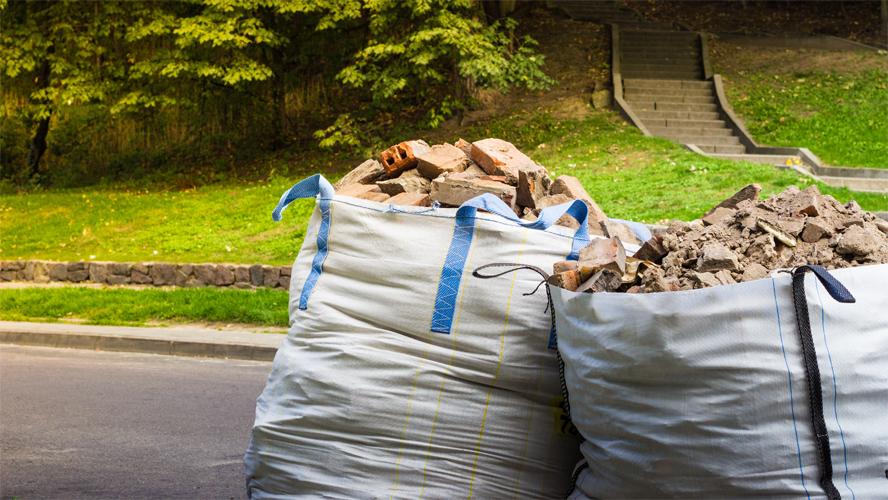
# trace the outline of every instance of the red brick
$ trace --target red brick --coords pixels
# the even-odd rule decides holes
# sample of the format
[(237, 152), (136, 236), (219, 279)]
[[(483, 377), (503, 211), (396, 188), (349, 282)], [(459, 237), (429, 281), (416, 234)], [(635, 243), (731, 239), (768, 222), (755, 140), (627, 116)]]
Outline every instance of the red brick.
[(395, 177), (404, 171), (415, 167), (417, 163), (416, 156), (424, 154), (430, 150), (429, 146), (423, 141), (414, 140), (412, 141), (406, 141), (393, 146), (380, 153), (379, 159), (387, 177)]

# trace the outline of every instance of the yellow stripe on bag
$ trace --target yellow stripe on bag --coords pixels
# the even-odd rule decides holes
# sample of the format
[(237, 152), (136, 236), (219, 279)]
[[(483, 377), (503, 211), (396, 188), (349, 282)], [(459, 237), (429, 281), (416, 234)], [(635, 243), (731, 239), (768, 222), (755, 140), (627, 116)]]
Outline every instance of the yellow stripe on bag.
[[(428, 444), (426, 449), (422, 480), (420, 491), (417, 498), (423, 498), (427, 477), (427, 472), (428, 460), (438, 421), (441, 402), (446, 377), (442, 377), (439, 385), (436, 406), (429, 437)], [(458, 326), (460, 321), (465, 287), (460, 287), (459, 297), (457, 303), (457, 307), (455, 312), (453, 325), (451, 331), (451, 353), (448, 362), (448, 368), (452, 366), (456, 354), (455, 343), (459, 330)], [(474, 245), (469, 247), (466, 259), (467, 263), (471, 261), (471, 257)]]
[[(469, 489), (467, 498), (471, 499), (473, 495), (474, 482), (476, 475), (481, 446), (484, 434), (488, 411), (493, 389), (499, 377), (504, 357), (506, 332), (508, 328), (511, 302), (518, 274), (513, 272), (512, 280), (507, 298), (504, 317), (503, 325), (500, 337), (500, 350), (496, 369), (494, 375), (493, 382), (489, 385), (477, 441), (475, 449), (472, 470), (469, 485)], [(529, 231), (525, 229), (524, 236), (519, 250), (516, 256), (516, 260), (520, 262)]]

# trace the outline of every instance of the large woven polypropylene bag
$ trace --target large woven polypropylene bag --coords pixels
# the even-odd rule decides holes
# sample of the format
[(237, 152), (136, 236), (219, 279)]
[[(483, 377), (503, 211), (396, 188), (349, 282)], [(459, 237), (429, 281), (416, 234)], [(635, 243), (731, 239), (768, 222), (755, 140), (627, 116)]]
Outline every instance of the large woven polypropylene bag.
[[(251, 442), (245, 456), (248, 494), (252, 498), (314, 497), (335, 498), (556, 498), (568, 492), (572, 468), (579, 457), (578, 439), (568, 431), (560, 402), (562, 394), (546, 301), (542, 294), (522, 295), (539, 284), (529, 277), (513, 280), (508, 287), (488, 287), (482, 280), (462, 279), (480, 262), (521, 258), (542, 267), (575, 254), (587, 241), (585, 204), (577, 202), (545, 210), (536, 224), (520, 221), (497, 198), (481, 197), (457, 209), (400, 207), (333, 195), (332, 187), (317, 175), (298, 184), (283, 196), (275, 217), (293, 198), (320, 196), (291, 274), (290, 331), (276, 355), (266, 388), (258, 400)], [(565, 228), (549, 227), (565, 211), (583, 222), (577, 234)], [(479, 207), (505, 216), (477, 213)]]
[(579, 476), (573, 498), (839, 498), (888, 498), (888, 287), (888, 264), (835, 270), (832, 277), (821, 268), (807, 266), (763, 280), (698, 290), (648, 294), (582, 294), (553, 289), (559, 348), (564, 359), (572, 419), (585, 439), (580, 449), (589, 465)]

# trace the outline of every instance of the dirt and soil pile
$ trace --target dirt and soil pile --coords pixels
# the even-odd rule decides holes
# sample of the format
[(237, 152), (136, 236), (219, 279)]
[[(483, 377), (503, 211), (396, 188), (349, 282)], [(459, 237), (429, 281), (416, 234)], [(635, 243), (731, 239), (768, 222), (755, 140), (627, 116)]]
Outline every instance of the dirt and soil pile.
[[(535, 220), (542, 209), (577, 199), (583, 201), (588, 209), (588, 225), (591, 234), (620, 238), (622, 242), (637, 245), (641, 243), (628, 226), (610, 220), (574, 176), (562, 176), (552, 179), (545, 167), (536, 163), (509, 142), (494, 137), (471, 142), (460, 139), (456, 143), (430, 145), (420, 140), (406, 141), (393, 146), (380, 153), (378, 159), (369, 159), (344, 176), (336, 185), (337, 194), (397, 205), (457, 207), (478, 195), (489, 193), (499, 198), (524, 220)], [(578, 222), (566, 214), (556, 224), (578, 229)]]
[(842, 204), (832, 197), (820, 194), (815, 186), (802, 190), (792, 187), (766, 200), (759, 200), (760, 187), (749, 185), (710, 210), (702, 219), (691, 222), (675, 221), (661, 229), (632, 256), (627, 256), (618, 239), (594, 241), (581, 253), (578, 263), (557, 263), (550, 283), (577, 291), (618, 291), (631, 293), (688, 290), (755, 280), (767, 277), (771, 271), (814, 263), (832, 269), (872, 264), (888, 263), (888, 223), (861, 209), (856, 202)]

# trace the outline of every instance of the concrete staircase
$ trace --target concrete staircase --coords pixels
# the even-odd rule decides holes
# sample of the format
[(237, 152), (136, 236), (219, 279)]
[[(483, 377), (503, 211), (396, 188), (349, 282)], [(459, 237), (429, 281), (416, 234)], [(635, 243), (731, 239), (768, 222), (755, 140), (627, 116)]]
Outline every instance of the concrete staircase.
[(690, 150), (715, 158), (766, 164), (791, 169), (818, 179), (828, 184), (860, 191), (888, 193), (888, 170), (839, 168), (822, 165), (815, 155), (805, 148), (773, 147), (759, 145), (746, 130), (728, 102), (720, 76), (711, 72), (708, 66), (706, 39), (701, 33), (684, 30), (670, 24), (647, 22), (619, 1), (553, 1), (550, 5), (559, 8), (572, 18), (611, 25), (614, 101), (624, 116), (647, 135), (663, 137), (684, 145)]
[[(721, 111), (713, 80), (706, 79), (703, 54), (703, 44), (700, 34), (695, 32), (640, 29), (628, 30), (621, 29), (619, 47), (620, 66), (624, 98), (644, 127), (652, 135), (667, 138), (679, 143), (693, 146), (700, 151), (714, 156), (729, 155), (747, 155), (747, 149), (732, 126), (732, 121)], [(785, 156), (772, 154), (773, 158), (755, 159), (782, 166), (792, 159)]]

